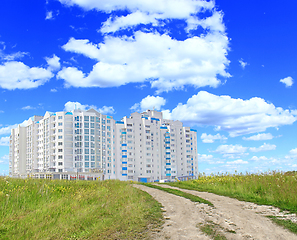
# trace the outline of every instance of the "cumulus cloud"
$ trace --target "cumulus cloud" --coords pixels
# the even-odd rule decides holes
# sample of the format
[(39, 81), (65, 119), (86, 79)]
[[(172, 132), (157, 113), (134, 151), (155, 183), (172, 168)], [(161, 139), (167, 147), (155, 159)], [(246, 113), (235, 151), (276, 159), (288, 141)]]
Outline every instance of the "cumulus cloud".
[(270, 140), (274, 138), (274, 136), (270, 133), (261, 133), (263, 134), (259, 134), (248, 137), (244, 137), (241, 139), (246, 140), (250, 141), (249, 140), (255, 141), (266, 140)]
[(228, 138), (223, 135), (218, 134), (214, 135), (210, 135), (212, 134), (207, 135), (206, 133), (202, 133), (201, 138), (203, 143), (212, 143), (216, 140), (219, 140), (224, 141), (228, 139)]
[(291, 87), (292, 86), (294, 82), (292, 77), (288, 76), (290, 77), (287, 77), (283, 79), (280, 80), (280, 82), (284, 83), (286, 87)]
[(241, 164), (248, 164), (248, 161), (244, 161), (240, 159), (237, 160), (233, 161), (226, 162), (228, 163), (226, 164), (231, 164), (229, 165), (234, 164), (236, 165)]
[(257, 148), (255, 147), (251, 147), (250, 150), (251, 152), (255, 152), (266, 151), (274, 150), (276, 149), (276, 145), (268, 144), (264, 143), (264, 144)]
[(290, 150), (289, 154), (290, 153), (292, 155), (296, 155), (297, 157), (297, 148)]
[(0, 140), (0, 146), (9, 146), (9, 143), (10, 137), (1, 137)]
[(105, 115), (110, 114), (115, 114), (115, 111), (113, 107), (111, 106), (107, 107), (109, 106), (103, 106), (102, 108), (98, 108), (97, 111), (100, 112), (100, 113)]
[(247, 100), (230, 98), (232, 97), (226, 95), (218, 96), (201, 90), (197, 95), (193, 95), (187, 102), (185, 105), (181, 103), (171, 111), (169, 110), (164, 110), (163, 113), (169, 118), (175, 120), (179, 120), (189, 125), (195, 125), (200, 126), (202, 125), (215, 126), (215, 130), (220, 130), (227, 131), (231, 137), (265, 131), (268, 128), (273, 127), (277, 128), (283, 125), (288, 125), (292, 124), (297, 120), (296, 115), (296, 111), (285, 110), (279, 107), (275, 107), (272, 103), (267, 103), (264, 99), (256, 97)]
[(0, 66), (0, 87), (6, 89), (10, 90), (19, 89), (27, 89), (36, 88), (44, 84), (51, 78), (55, 75), (48, 69), (41, 68), (37, 67), (30, 67), (21, 62), (13, 61), (9, 61), (11, 62), (6, 62)]
[[(212, 10), (214, 7), (214, 1), (192, 0), (185, 0), (181, 1), (177, 0), (152, 0), (148, 1), (130, 0), (125, 0), (121, 1), (115, 0), (103, 0), (99, 1), (87, 0), (58, 0), (62, 3), (69, 6), (78, 5), (86, 10), (90, 10), (94, 9), (99, 11), (103, 11), (109, 13), (119, 10), (128, 10), (132, 13), (138, 11), (144, 13), (148, 13), (146, 15), (159, 14), (162, 19), (172, 18), (185, 19), (202, 10)], [(113, 22), (117, 22), (117, 15)], [(134, 25), (138, 23), (139, 22), (135, 22)]]
[(78, 102), (74, 102), (68, 101), (65, 105), (64, 110), (67, 111), (71, 111), (75, 109), (86, 110), (93, 109), (105, 115), (108, 114), (114, 114), (115, 112), (114, 108), (111, 106), (104, 106), (101, 108), (99, 108), (93, 105), (84, 105)]
[(242, 156), (249, 155), (246, 152), (248, 148), (237, 144), (235, 145), (221, 145), (213, 152), (218, 153), (223, 155), (223, 157), (233, 158), (237, 158)]
[(45, 57), (47, 58), (45, 58), (49, 66), (48, 69), (51, 71), (55, 71), (59, 70), (61, 66), (60, 63), (60, 58), (55, 55), (54, 54), (52, 58)]
[(53, 19), (53, 12), (52, 11), (48, 11), (47, 13), (46, 11), (46, 16), (45, 20), (48, 20)]
[[(63, 68), (58, 74), (58, 78), (63, 79), (66, 87), (112, 87), (124, 85), (130, 83), (137, 83), (150, 82), (151, 86), (156, 89), (158, 93), (175, 89), (181, 89), (187, 85), (198, 87), (210, 86), (215, 87), (221, 84), (220, 77), (227, 78), (231, 75), (225, 70), (229, 64), (227, 57), (229, 40), (225, 32), (225, 27), (223, 23), (223, 13), (216, 10), (213, 1), (191, 0), (162, 0), (142, 1), (130, 0), (118, 1), (112, 0), (107, 2), (103, 1), (91, 1), (61, 0), (59, 1), (69, 6), (78, 5), (87, 10), (94, 9), (112, 14), (98, 31), (102, 33), (104, 37), (103, 41), (99, 43), (93, 43), (86, 39), (77, 39), (71, 38), (62, 48), (66, 51), (82, 55), (98, 61), (89, 73), (85, 73), (76, 67)], [(170, 35), (171, 22), (174, 18), (184, 22), (184, 29), (180, 30), (189, 33), (187, 39), (177, 40)], [(112, 11), (129, 10), (129, 14), (125, 16), (119, 16)], [(119, 31), (123, 29), (132, 29), (129, 36)], [(145, 28), (133, 28), (141, 24)], [(196, 29), (204, 29), (203, 35)], [(208, 17), (203, 18), (203, 14)]]
[(268, 160), (268, 158), (264, 156), (259, 157), (255, 156), (254, 156), (249, 160), (258, 161), (264, 161)]
[(248, 64), (248, 63), (243, 61), (243, 59), (240, 59), (239, 62), (242, 68), (245, 69), (245, 68)]
[(149, 95), (143, 99), (142, 100), (140, 103), (136, 103), (129, 109), (136, 111), (141, 112), (143, 111), (155, 109), (156, 110), (160, 110), (162, 106), (164, 106), (166, 103), (166, 99), (162, 98), (164, 97), (155, 96), (151, 96)]

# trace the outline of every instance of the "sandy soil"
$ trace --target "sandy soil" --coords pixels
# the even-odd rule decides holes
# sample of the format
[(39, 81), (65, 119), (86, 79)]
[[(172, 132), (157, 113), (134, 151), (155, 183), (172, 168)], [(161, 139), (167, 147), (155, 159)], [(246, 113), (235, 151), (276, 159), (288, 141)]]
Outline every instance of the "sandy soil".
[[(165, 223), (161, 229), (152, 232), (151, 239), (174, 239), (178, 240), (187, 239), (212, 239), (202, 233), (199, 227), (204, 224), (210, 223), (214, 225), (216, 230), (229, 239), (247, 239), (292, 240), (297, 239), (296, 235), (281, 227), (275, 224), (264, 215), (272, 215), (290, 219), (295, 222), (297, 222), (296, 214), (289, 214), (281, 212), (276, 208), (268, 206), (260, 206), (252, 203), (240, 201), (230, 198), (210, 193), (179, 189), (181, 190), (203, 198), (213, 203), (215, 207), (211, 207), (205, 204), (194, 203), (187, 199), (170, 194), (163, 191), (151, 188), (141, 185), (135, 185), (135, 187), (147, 192), (163, 205)], [(161, 187), (170, 187), (163, 185)]]

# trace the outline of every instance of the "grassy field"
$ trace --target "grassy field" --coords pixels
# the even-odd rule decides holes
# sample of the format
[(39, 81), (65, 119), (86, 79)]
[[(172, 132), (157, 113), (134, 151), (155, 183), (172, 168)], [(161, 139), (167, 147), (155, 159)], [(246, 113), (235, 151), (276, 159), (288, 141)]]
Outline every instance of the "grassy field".
[[(228, 174), (224, 174), (208, 176), (202, 175), (196, 180), (186, 181), (182, 182), (168, 183), (169, 185), (186, 189), (210, 192), (220, 195), (236, 198), (240, 200), (252, 202), (262, 205), (271, 205), (280, 208), (280, 209), (289, 211), (293, 213), (297, 213), (297, 172), (290, 172), (284, 173), (275, 171), (261, 174), (236, 174), (232, 175)], [(287, 220), (278, 219), (278, 218), (270, 216), (271, 220), (297, 234), (297, 224)]]
[(215, 175), (211, 176), (201, 176), (196, 180), (182, 182), (168, 183), (170, 185), (182, 188), (215, 193), (221, 195), (228, 196), (243, 200), (265, 205), (272, 205), (278, 207), (283, 210), (287, 210), (292, 212), (297, 213), (297, 172), (290, 172), (286, 173), (276, 172), (268, 172), (270, 173), (256, 174), (236, 174), (232, 175), (228, 174)]
[(0, 177), (0, 239), (142, 239), (147, 237), (146, 234), (149, 227), (154, 227), (161, 223), (162, 215), (160, 204), (153, 200), (151, 196), (133, 187), (128, 182), (112, 181), (68, 181), (25, 179), (25, 180)]

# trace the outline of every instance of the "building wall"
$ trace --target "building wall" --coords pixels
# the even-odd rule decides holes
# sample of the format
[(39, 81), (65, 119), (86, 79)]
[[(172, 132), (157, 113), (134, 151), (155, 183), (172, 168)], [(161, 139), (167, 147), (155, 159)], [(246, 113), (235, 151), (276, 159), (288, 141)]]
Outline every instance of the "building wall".
[(180, 177), (193, 177), (198, 176), (197, 143), (196, 131), (184, 126), (180, 121), (164, 120), (161, 112), (151, 110), (141, 113), (132, 113), (129, 117), (125, 117), (120, 121), (116, 121), (111, 117), (101, 114), (92, 109), (87, 111), (75, 110), (68, 112), (60, 112), (52, 113), (48, 112), (43, 116), (35, 116), (29, 119), (27, 127), (23, 128), (12, 129), (10, 148), (11, 175), (21, 173), (28, 174), (50, 172), (90, 172), (96, 170), (102, 172), (104, 179), (113, 179), (143, 181), (157, 181), (165, 179), (171, 180)]

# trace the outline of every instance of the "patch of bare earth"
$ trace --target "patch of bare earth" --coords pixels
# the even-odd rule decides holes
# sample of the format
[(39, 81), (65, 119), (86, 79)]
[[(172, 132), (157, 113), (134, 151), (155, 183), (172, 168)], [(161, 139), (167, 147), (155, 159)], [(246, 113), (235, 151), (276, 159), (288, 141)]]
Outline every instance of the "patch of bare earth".
[(201, 227), (211, 223), (217, 232), (228, 239), (263, 239), (276, 240), (287, 239), (292, 240), (297, 239), (297, 235), (277, 225), (265, 216), (269, 215), (280, 216), (295, 222), (297, 219), (295, 214), (289, 214), (278, 210), (277, 208), (268, 206), (260, 206), (253, 203), (240, 201), (235, 199), (217, 195), (211, 193), (188, 190), (181, 189), (164, 185), (161, 187), (168, 187), (177, 189), (198, 196), (207, 200), (214, 204), (214, 208), (205, 204), (194, 203), (187, 199), (167, 193), (163, 191), (151, 188), (141, 185), (135, 185), (135, 187), (147, 192), (163, 205), (165, 222), (162, 229), (152, 232), (151, 239), (211, 239), (211, 237), (207, 236), (201, 231)]

